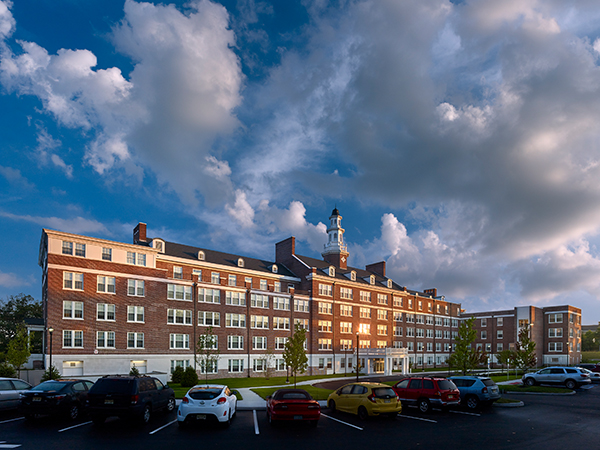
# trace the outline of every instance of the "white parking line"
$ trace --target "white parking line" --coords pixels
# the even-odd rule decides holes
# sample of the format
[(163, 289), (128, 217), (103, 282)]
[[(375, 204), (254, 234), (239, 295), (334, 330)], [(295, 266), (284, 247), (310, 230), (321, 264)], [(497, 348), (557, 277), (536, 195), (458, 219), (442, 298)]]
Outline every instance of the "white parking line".
[(477, 413), (464, 412), (464, 411), (451, 410), (448, 412), (460, 414), (469, 415), (480, 417), (481, 415)]
[(61, 429), (58, 431), (59, 433), (62, 432), (72, 429), (82, 426), (87, 425), (92, 423), (92, 421), (87, 421), (89, 422), (86, 422), (72, 426), (67, 428)]
[(260, 434), (259, 430), (257, 417), (256, 410), (253, 410), (253, 414), (254, 424), (255, 434), (258, 435)]
[(177, 421), (177, 419), (175, 419), (170, 422), (162, 426), (157, 429), (150, 432), (149, 434), (152, 435), (161, 430), (171, 425)]
[(326, 417), (330, 419), (346, 425), (357, 429), (363, 431), (363, 428), (359, 427), (354, 425), (337, 419), (327, 415), (321, 413), (321, 416)]
[[(22, 444), (8, 444), (0, 443), (0, 449), (11, 449), (21, 447)], [(6, 441), (1, 441), (4, 442)]]
[(16, 418), (3, 421), (0, 421), (0, 424), (7, 423), (19, 420), (23, 420), (25, 418), (23, 417), (18, 417), (20, 418)]
[(434, 423), (437, 423), (437, 421), (431, 419), (427, 419), (418, 417), (402, 415), (399, 416), (402, 418), (406, 418), (418, 420)]

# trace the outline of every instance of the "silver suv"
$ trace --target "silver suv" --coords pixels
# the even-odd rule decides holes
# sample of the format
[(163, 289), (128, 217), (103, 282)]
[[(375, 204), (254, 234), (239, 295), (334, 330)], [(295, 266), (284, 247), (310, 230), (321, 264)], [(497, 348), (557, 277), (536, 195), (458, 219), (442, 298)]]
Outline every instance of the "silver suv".
[(562, 384), (569, 389), (574, 389), (584, 384), (590, 384), (591, 380), (589, 375), (584, 369), (573, 367), (547, 367), (536, 372), (523, 375), (522, 379), (523, 383), (529, 386), (533, 386), (537, 384)]

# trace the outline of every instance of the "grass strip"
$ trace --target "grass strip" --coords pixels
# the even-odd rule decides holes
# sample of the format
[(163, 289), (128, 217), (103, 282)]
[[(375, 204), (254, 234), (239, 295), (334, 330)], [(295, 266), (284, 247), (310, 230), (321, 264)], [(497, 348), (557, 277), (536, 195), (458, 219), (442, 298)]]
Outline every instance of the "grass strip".
[[(305, 390), (316, 400), (326, 400), (329, 395), (333, 390), (318, 388), (308, 385), (303, 385), (298, 387)], [(268, 395), (270, 395), (279, 388), (256, 388), (251, 390), (265, 400)]]

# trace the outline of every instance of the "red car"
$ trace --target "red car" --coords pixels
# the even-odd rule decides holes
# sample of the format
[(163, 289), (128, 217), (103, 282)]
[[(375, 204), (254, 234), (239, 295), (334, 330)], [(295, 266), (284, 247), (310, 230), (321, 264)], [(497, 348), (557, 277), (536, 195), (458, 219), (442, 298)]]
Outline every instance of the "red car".
[(316, 427), (321, 414), (321, 409), (319, 403), (311, 397), (309, 393), (302, 389), (279, 389), (266, 398), (266, 412), (269, 423), (273, 426), (276, 422), (283, 421), (308, 421), (312, 426)]
[(455, 384), (450, 380), (439, 377), (424, 377), (419, 376), (406, 378), (400, 381), (392, 387), (402, 402), (404, 404), (417, 406), (421, 412), (425, 413), (429, 412), (432, 406), (436, 406), (445, 409), (449, 407), (458, 405), (460, 401), (460, 392)]

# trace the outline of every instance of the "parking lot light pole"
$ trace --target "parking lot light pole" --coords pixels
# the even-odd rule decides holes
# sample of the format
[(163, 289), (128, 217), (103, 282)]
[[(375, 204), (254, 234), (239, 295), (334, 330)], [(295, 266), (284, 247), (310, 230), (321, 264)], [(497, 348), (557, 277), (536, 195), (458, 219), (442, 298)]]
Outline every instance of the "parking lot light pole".
[(356, 335), (357, 339), (356, 350), (357, 361), (356, 362), (356, 373), (357, 371), (356, 378), (357, 383), (359, 380), (359, 371), (360, 367), (359, 358), (359, 334), (357, 331)]
[(49, 352), (49, 366), (50, 372), (52, 369), (52, 337), (54, 330), (51, 326), (48, 330), (50, 339)]

